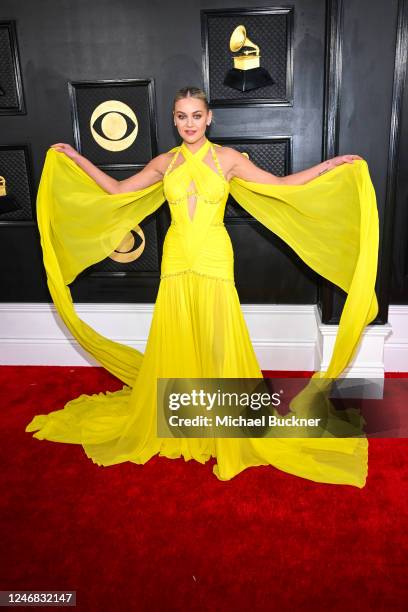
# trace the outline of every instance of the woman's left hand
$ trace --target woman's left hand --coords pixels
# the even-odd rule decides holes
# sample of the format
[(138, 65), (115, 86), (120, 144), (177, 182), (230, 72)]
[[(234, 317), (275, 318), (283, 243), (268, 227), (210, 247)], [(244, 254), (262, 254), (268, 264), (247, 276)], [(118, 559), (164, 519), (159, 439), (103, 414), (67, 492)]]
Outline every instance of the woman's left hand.
[(337, 156), (333, 158), (326, 160), (325, 164), (326, 163), (328, 167), (328, 169), (331, 169), (339, 165), (346, 163), (353, 163), (353, 159), (358, 159), (362, 160), (363, 158), (361, 156), (352, 154), (347, 154), (345, 155)]

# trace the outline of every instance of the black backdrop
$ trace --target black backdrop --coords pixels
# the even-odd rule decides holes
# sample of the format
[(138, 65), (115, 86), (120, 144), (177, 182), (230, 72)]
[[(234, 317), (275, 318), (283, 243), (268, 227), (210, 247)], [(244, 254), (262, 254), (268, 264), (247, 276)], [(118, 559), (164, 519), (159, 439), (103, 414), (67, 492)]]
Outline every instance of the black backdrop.
[[(381, 248), (378, 287), (381, 310), (377, 322), (386, 322), (388, 303), (408, 303), (407, 183), (404, 179), (408, 159), (399, 152), (407, 148), (407, 93), (403, 96), (400, 114), (399, 95), (402, 90), (402, 70), (393, 89), (395, 55), (403, 6), (398, 0), (366, 0), (352, 1), (298, 0), (286, 5), (260, 2), (177, 0), (170, 2), (151, 0), (38, 0), (34, 3), (18, 0), (1, 0), (0, 20), (16, 20), (26, 111), (24, 115), (0, 116), (0, 145), (28, 144), (31, 152), (35, 191), (48, 145), (58, 141), (74, 143), (67, 81), (152, 77), (155, 81), (158, 152), (166, 151), (179, 142), (171, 120), (171, 103), (175, 90), (187, 84), (203, 85), (200, 10), (271, 6), (294, 7), (294, 107), (216, 108), (209, 138), (255, 138), (267, 135), (291, 138), (293, 147), (290, 171), (295, 172), (317, 163), (328, 153), (358, 153), (368, 161), (380, 208)], [(345, 295), (323, 283), (276, 237), (256, 223), (230, 223), (227, 227), (234, 244), (237, 286), (242, 302), (285, 303), (319, 303), (323, 310), (323, 320), (336, 322)], [(42, 302), (50, 299), (46, 286), (36, 225), (0, 225), (0, 301)], [(154, 219), (157, 236), (157, 256), (147, 274), (130, 276), (83, 275), (72, 284), (75, 301), (102, 302), (153, 302), (158, 288), (161, 241), (169, 220), (165, 204)], [(330, 39), (342, 53), (342, 68), (337, 56), (337, 73), (328, 74)], [(397, 133), (391, 133), (391, 116), (396, 117)], [(328, 117), (335, 118), (335, 135), (327, 121)], [(398, 149), (399, 121), (404, 127)], [(326, 86), (334, 83), (328, 99)], [(332, 29), (326, 30), (328, 13)]]

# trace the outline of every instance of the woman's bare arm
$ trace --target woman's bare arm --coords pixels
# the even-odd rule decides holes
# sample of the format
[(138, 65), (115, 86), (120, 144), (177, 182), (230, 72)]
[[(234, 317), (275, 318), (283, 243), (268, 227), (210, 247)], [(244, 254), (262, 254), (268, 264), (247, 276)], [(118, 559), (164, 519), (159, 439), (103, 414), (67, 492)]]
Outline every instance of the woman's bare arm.
[(169, 153), (164, 153), (159, 155), (154, 158), (139, 172), (123, 180), (117, 180), (101, 170), (88, 159), (83, 156), (70, 145), (65, 143), (55, 143), (51, 148), (63, 153), (70, 157), (80, 167), (103, 189), (110, 194), (122, 193), (140, 190), (162, 180), (165, 169), (170, 160)]
[(225, 173), (226, 178), (228, 181), (236, 177), (248, 181), (269, 184), (282, 184), (283, 177), (276, 176), (269, 172), (265, 171), (257, 166), (242, 153), (230, 147), (221, 147), (217, 153), (219, 153), (220, 161), (223, 161), (223, 166), (228, 169)]
[(118, 185), (116, 193), (123, 193), (135, 191), (148, 187), (157, 182), (162, 180), (167, 166), (170, 161), (169, 154), (166, 152), (155, 157), (139, 172), (126, 179), (117, 182)]
[(358, 155), (347, 154), (334, 157), (302, 171), (282, 177), (283, 180), (283, 184), (292, 185), (298, 185), (305, 184), (337, 166), (346, 163), (351, 163), (352, 165), (354, 159), (358, 159), (362, 160), (363, 158)]
[(293, 185), (300, 185), (308, 182), (338, 165), (345, 163), (353, 163), (353, 159), (364, 159), (357, 155), (344, 155), (333, 158), (311, 167), (305, 170), (282, 177), (274, 175), (271, 173), (263, 170), (257, 166), (243, 154), (229, 147), (222, 147), (222, 152), (221, 156), (224, 157), (226, 167), (230, 167), (227, 174), (227, 181), (235, 177), (248, 181), (266, 184)]

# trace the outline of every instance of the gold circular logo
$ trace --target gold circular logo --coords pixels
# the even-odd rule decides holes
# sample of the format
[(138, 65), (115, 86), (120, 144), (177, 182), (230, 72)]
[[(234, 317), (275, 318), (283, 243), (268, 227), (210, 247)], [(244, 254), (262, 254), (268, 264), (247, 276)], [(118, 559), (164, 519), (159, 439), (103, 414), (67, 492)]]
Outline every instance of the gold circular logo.
[[(145, 238), (144, 233), (140, 226), (137, 226), (129, 232), (118, 246), (109, 256), (112, 260), (122, 263), (130, 263), (140, 257), (145, 247)], [(142, 241), (140, 245), (135, 249), (136, 241), (136, 235), (139, 235)]]
[(90, 123), (90, 129), (93, 137), (98, 144), (103, 148), (110, 151), (122, 151), (130, 147), (135, 140), (138, 132), (138, 123), (137, 118), (133, 110), (126, 104), (117, 100), (108, 100), (98, 105), (94, 110), (91, 116)]

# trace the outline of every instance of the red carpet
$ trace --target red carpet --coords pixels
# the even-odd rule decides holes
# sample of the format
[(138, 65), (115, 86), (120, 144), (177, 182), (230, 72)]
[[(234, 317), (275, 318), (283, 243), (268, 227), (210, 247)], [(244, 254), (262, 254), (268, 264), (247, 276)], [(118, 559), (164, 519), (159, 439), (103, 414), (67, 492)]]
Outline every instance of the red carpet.
[(408, 567), (408, 476), (407, 463), (408, 440), (369, 439), (369, 477), (365, 488), (319, 484), (288, 475), (268, 466), (247, 469), (229, 482), (218, 481), (211, 471), (214, 459), (206, 464), (155, 457), (143, 466), (128, 463), (104, 468), (94, 465), (79, 446), (37, 440), (23, 430), (34, 414), (56, 410), (76, 395), (120, 388), (121, 384), (100, 368), (1, 367), (0, 374), (2, 392), (1, 475), (1, 590), (77, 590), (77, 609), (86, 611), (181, 610), (197, 611), (268, 610), (405, 610), (408, 599), (407, 573)]

